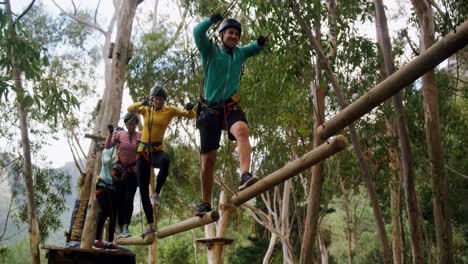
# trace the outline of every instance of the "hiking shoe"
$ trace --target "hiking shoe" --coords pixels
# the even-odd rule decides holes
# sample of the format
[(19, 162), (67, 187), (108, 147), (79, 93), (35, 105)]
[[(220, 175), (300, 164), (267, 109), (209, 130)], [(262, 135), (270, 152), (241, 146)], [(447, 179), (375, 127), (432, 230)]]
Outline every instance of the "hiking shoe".
[(104, 244), (102, 240), (95, 240), (93, 244), (93, 247), (96, 248), (104, 248)]
[(154, 228), (148, 228), (142, 233), (141, 237), (144, 238), (145, 236), (154, 234), (156, 231)]
[(238, 190), (240, 191), (250, 186), (259, 180), (258, 179), (258, 178), (254, 176), (253, 175), (252, 173), (248, 172), (244, 172), (241, 177), (240, 185), (239, 186)]
[(212, 211), (212, 209), (210, 203), (206, 202), (202, 202), (196, 206), (196, 211), (195, 216), (202, 216), (207, 213)]
[(103, 248), (108, 249), (118, 249), (118, 245), (112, 242), (103, 242)]
[(125, 238), (131, 237), (131, 234), (129, 230), (127, 229), (129, 228), (124, 228), (123, 232), (122, 233), (122, 237)]
[(160, 201), (159, 194), (155, 193), (152, 200), (152, 204), (157, 207), (160, 207)]

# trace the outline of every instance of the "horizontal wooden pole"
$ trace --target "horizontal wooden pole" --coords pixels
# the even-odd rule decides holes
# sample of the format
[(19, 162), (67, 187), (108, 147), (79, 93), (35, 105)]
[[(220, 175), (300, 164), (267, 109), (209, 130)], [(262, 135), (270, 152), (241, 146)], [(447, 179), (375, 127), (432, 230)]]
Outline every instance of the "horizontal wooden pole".
[[(170, 236), (186, 231), (209, 224), (215, 222), (219, 219), (219, 213), (216, 211), (212, 211), (202, 216), (196, 216), (177, 223), (173, 225), (159, 229), (155, 234), (157, 238), (161, 239)], [(120, 245), (149, 245), (153, 243), (155, 236), (153, 235), (148, 235), (143, 238), (140, 236), (136, 236), (125, 238), (117, 238), (116, 243)]]
[(218, 211), (212, 211), (200, 217), (198, 216), (193, 217), (170, 226), (159, 229), (156, 235), (159, 239), (174, 235), (179, 233), (193, 229), (199, 227), (215, 222), (220, 218)]
[(140, 236), (135, 236), (124, 238), (117, 238), (116, 240), (116, 244), (121, 245), (148, 245), (152, 244), (155, 238), (155, 236), (153, 235), (147, 235), (143, 238)]
[(369, 112), (373, 109), (416, 80), (458, 51), (465, 47), (468, 43), (468, 20), (456, 28), (456, 33), (453, 31), (432, 46), (403, 67), (388, 77), (344, 109), (320, 126), (318, 130), (319, 137), (324, 140), (337, 133)]
[(329, 143), (326, 142), (299, 158), (290, 162), (283, 167), (260, 180), (251, 186), (233, 195), (231, 200), (233, 205), (238, 206), (264, 192), (296, 175), (301, 172), (322, 161), (336, 153), (344, 149), (347, 145), (347, 140), (343, 135), (339, 135), (331, 139)]
[(89, 138), (93, 140), (100, 141), (104, 141), (106, 138), (102, 136), (90, 134), (88, 134), (86, 132), (85, 137), (85, 138)]

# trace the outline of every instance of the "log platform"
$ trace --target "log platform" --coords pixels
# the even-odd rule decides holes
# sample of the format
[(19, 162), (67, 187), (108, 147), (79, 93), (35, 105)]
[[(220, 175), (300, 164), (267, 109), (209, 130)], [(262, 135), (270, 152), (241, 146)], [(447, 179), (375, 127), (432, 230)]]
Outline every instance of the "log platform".
[(106, 263), (119, 264), (136, 263), (135, 256), (134, 252), (120, 250), (98, 249), (86, 249), (70, 247), (63, 247), (51, 245), (45, 245), (43, 248), (47, 251), (46, 256), (49, 264), (95, 264), (93, 263), (100, 264)]

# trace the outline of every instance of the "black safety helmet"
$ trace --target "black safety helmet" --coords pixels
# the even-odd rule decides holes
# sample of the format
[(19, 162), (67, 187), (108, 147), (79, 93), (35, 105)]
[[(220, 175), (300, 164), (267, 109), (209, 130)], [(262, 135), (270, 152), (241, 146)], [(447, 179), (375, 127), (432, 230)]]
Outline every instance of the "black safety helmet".
[(150, 93), (150, 97), (163, 97), (165, 100), (167, 97), (167, 93), (161, 84), (157, 83), (155, 83), (153, 87), (151, 89)]
[(136, 121), (137, 125), (139, 123), (139, 119), (138, 115), (134, 113), (129, 112), (126, 114), (125, 115), (123, 119), (125, 124), (126, 124), (131, 121)]
[(242, 29), (241, 24), (238, 20), (230, 18), (223, 20), (219, 28), (219, 33), (225, 32), (224, 31), (224, 30), (230, 27), (231, 27), (235, 28), (239, 30), (239, 34), (243, 33), (242, 32)]

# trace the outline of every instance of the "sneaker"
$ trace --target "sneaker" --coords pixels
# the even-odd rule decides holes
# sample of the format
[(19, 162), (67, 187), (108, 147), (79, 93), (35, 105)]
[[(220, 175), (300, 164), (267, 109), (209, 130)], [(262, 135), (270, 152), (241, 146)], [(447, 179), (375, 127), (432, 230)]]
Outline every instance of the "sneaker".
[(117, 227), (116, 233), (117, 233), (116, 237), (118, 238), (122, 238), (123, 236), (123, 230), (120, 226), (118, 229)]
[(105, 246), (102, 248), (109, 249), (118, 249), (118, 245), (112, 242), (103, 242), (103, 246)]
[(248, 172), (244, 172), (241, 177), (240, 185), (239, 186), (238, 190), (240, 191), (250, 186), (259, 180), (258, 179), (258, 178), (252, 175), (252, 173)]
[(160, 201), (159, 194), (155, 193), (152, 200), (152, 204), (157, 207), (160, 207)]
[(208, 212), (211, 212), (212, 210), (210, 203), (206, 202), (202, 202), (196, 206), (196, 211), (195, 216), (202, 216)]
[(96, 248), (104, 248), (104, 245), (102, 240), (95, 240), (93, 244), (93, 247)]
[(125, 238), (131, 237), (131, 234), (129, 230), (127, 229), (129, 228), (124, 228), (123, 232), (122, 233), (122, 237)]
[(156, 231), (154, 228), (148, 228), (142, 233), (141, 237), (144, 238), (145, 236), (154, 234)]

